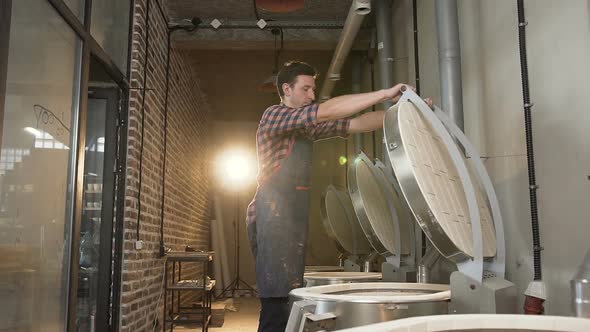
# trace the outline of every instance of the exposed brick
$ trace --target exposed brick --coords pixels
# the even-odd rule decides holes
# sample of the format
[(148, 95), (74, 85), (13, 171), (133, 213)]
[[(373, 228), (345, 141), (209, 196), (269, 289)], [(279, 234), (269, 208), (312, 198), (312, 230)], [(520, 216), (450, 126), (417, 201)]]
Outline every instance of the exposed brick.
[[(163, 301), (161, 294), (164, 260), (159, 257), (160, 226), (162, 202), (162, 186), (164, 151), (164, 119), (167, 41), (166, 23), (158, 11), (154, 0), (136, 0), (133, 19), (131, 74), (129, 81), (133, 89), (130, 94), (128, 127), (128, 148), (125, 193), (123, 264), (121, 308), (121, 331), (150, 331), (155, 312), (162, 323)], [(209, 248), (209, 177), (207, 163), (209, 152), (208, 132), (210, 117), (209, 107), (199, 88), (198, 79), (184, 52), (172, 49), (170, 65), (168, 109), (166, 184), (164, 230), (164, 243), (174, 250), (183, 250), (187, 243), (203, 251)], [(142, 124), (142, 92), (144, 75), (147, 75), (146, 88), (150, 89), (145, 94), (142, 179), (141, 194), (139, 198), (140, 157)], [(145, 17), (147, 1), (151, 1), (149, 34), (150, 32), (149, 51), (145, 49)], [(136, 231), (139, 199), (141, 200), (140, 237), (145, 247), (140, 251), (135, 250)], [(188, 305), (197, 300), (194, 293), (181, 294), (182, 305)], [(200, 267), (186, 265), (182, 270), (184, 276), (202, 272)], [(143, 66), (147, 52), (149, 62), (146, 73)]]

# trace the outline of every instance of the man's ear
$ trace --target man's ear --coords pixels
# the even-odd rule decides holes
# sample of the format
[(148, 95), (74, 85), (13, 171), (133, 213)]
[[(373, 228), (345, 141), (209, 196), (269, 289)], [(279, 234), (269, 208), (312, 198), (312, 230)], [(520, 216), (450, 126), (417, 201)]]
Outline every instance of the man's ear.
[(284, 94), (284, 95), (289, 96), (290, 96), (291, 92), (291, 88), (289, 84), (287, 83), (283, 83), (281, 87)]

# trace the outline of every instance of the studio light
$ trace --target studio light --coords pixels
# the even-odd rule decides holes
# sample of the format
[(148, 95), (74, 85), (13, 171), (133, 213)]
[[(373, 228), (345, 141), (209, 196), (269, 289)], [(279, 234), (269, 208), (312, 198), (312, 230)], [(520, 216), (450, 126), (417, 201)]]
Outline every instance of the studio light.
[(253, 182), (256, 176), (255, 171), (256, 168), (255, 159), (252, 154), (245, 149), (241, 148), (232, 148), (225, 151), (219, 155), (216, 165), (216, 170), (219, 180), (222, 185), (231, 187), (233, 189), (238, 190)]

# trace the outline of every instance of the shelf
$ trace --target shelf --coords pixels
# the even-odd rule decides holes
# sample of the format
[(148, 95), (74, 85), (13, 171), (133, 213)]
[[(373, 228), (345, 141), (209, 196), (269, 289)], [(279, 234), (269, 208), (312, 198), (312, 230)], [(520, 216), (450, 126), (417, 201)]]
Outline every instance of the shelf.
[(87, 211), (100, 211), (103, 209), (101, 208), (85, 208), (82, 210)]
[(212, 251), (204, 252), (206, 251), (197, 251), (193, 252), (181, 251), (176, 252), (168, 252), (166, 255), (168, 260), (173, 261), (212, 261), (213, 256), (214, 252)]
[(205, 288), (201, 285), (195, 280), (181, 280), (180, 282), (176, 283), (173, 284), (167, 287), (168, 290), (180, 290), (211, 291), (216, 284), (216, 280), (211, 280)]
[[(167, 319), (166, 318), (165, 323), (179, 324), (202, 324), (204, 320), (200, 319), (192, 319), (182, 318), (181, 316), (187, 315), (189, 314), (184, 314), (182, 315), (177, 315), (177, 317), (173, 319)], [(205, 324), (204, 324), (206, 329), (207, 329), (210, 323), (211, 318), (210, 314), (206, 319)]]
[(98, 194), (103, 192), (101, 191), (85, 191), (85, 193), (90, 194)]
[[(164, 324), (164, 330), (168, 330), (168, 323), (171, 332), (173, 331), (175, 326), (190, 323), (200, 323), (202, 332), (207, 332), (211, 318), (211, 313), (212, 291), (216, 284), (216, 280), (208, 280), (208, 266), (210, 261), (212, 261), (214, 252), (210, 251), (177, 251), (175, 252), (167, 252), (166, 257), (164, 275), (165, 280), (164, 287), (164, 313), (163, 318)], [(188, 291), (199, 292), (202, 294), (201, 301), (198, 307), (182, 307), (180, 301), (176, 303), (175, 298), (181, 299), (180, 293)], [(181, 279), (181, 270), (183, 265), (189, 263), (193, 266), (193, 263), (201, 264), (203, 268), (202, 272), (187, 279)], [(167, 308), (170, 301), (171, 307)], [(191, 319), (197, 317), (201, 319)]]

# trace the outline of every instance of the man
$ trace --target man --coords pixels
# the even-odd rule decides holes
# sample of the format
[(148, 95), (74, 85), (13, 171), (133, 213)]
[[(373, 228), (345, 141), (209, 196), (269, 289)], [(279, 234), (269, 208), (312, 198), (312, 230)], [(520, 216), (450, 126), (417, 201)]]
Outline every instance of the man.
[(287, 62), (277, 74), (277, 87), (282, 103), (268, 107), (261, 118), (256, 136), (259, 168), (257, 193), (248, 207), (247, 220), (249, 239), (255, 259), (258, 290), (261, 303), (261, 311), (258, 332), (284, 331), (289, 317), (288, 294), (291, 289), (302, 287), (305, 261), (305, 246), (307, 241), (309, 196), (313, 141), (326, 138), (376, 130), (382, 127), (384, 111), (372, 112), (350, 119), (348, 118), (378, 103), (399, 98), (403, 84), (399, 84), (391, 88), (373, 92), (335, 97), (321, 104), (314, 104), (316, 69), (303, 62)]

